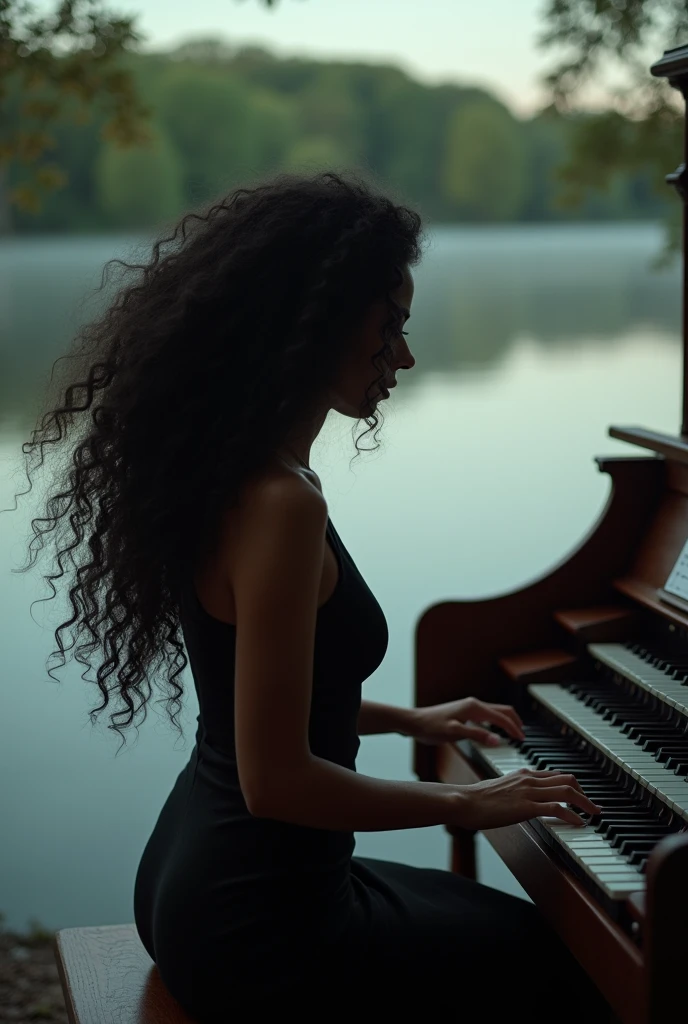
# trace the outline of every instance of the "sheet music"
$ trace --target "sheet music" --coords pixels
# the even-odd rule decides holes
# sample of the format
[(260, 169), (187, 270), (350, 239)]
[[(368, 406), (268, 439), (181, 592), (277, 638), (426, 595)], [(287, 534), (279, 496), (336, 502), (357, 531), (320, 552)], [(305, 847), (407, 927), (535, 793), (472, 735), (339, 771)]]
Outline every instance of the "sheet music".
[(684, 545), (664, 587), (664, 590), (681, 598), (688, 602), (688, 540)]

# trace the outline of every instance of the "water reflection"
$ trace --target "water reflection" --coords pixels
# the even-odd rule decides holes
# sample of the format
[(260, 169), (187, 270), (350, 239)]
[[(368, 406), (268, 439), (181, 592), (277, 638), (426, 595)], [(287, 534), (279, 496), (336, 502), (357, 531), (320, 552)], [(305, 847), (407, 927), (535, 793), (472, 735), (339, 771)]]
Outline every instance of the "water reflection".
[[(679, 264), (657, 272), (649, 266), (662, 245), (662, 228), (652, 224), (606, 225), (465, 228), (435, 228), (424, 262), (415, 269), (416, 287), (409, 337), (417, 362), (413, 373), (403, 377), (405, 387), (418, 387), (426, 374), (462, 370), (482, 372), (502, 362), (523, 335), (543, 347), (606, 346), (644, 328), (655, 334), (676, 334), (680, 320)], [(93, 317), (112, 295), (112, 286), (99, 296), (91, 293), (100, 283), (102, 267), (113, 256), (131, 260), (142, 239), (119, 236), (15, 239), (0, 240), (0, 423), (25, 432), (35, 422), (37, 393), (57, 357), (64, 354), (79, 324)]]
[(662, 334), (675, 332), (680, 321), (680, 264), (655, 272), (650, 264), (662, 244), (662, 231), (653, 225), (583, 225), (473, 229), (444, 228), (435, 232), (432, 249), (416, 272), (416, 294), (414, 298), (414, 333), (422, 336), (422, 361), (427, 368), (487, 367), (503, 360), (522, 335), (543, 347), (601, 345), (620, 340), (641, 327)]

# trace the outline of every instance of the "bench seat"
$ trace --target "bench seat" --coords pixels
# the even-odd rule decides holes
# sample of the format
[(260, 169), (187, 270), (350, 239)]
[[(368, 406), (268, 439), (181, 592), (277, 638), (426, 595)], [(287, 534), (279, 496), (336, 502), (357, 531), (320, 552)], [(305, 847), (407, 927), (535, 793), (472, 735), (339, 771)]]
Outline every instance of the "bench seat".
[(54, 951), (70, 1024), (195, 1024), (164, 987), (157, 968), (142, 945), (134, 924), (67, 928), (57, 930), (54, 940)]

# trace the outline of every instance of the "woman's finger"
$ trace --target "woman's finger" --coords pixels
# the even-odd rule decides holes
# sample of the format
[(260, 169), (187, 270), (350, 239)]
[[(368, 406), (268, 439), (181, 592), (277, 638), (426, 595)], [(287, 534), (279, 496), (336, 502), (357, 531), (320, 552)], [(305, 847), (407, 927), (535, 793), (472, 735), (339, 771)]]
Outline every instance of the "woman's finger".
[(579, 826), (585, 826), (585, 821), (578, 816), (574, 811), (558, 803), (539, 804), (533, 805), (536, 807), (535, 816), (543, 816), (556, 817), (568, 823)]
[(560, 786), (544, 787), (538, 786), (534, 792), (538, 794), (537, 799), (548, 802), (554, 800), (572, 804), (581, 809), (594, 815), (600, 812), (601, 807), (595, 804), (581, 792), (574, 788), (569, 786)]
[(516, 739), (523, 738), (522, 730), (518, 727), (511, 717), (490, 705), (486, 705), (480, 712), (480, 718), (492, 724), (500, 726), (509, 735)]
[(556, 780), (557, 784), (570, 786), (582, 793), (584, 792), (574, 775), (569, 773), (561, 773)]
[(509, 705), (497, 704), (491, 704), (492, 707), (510, 716), (521, 731), (524, 727), (523, 722), (516, 711), (515, 708)]
[(498, 746), (501, 742), (497, 734), (486, 728), (476, 725), (461, 723), (457, 722), (453, 724), (455, 731), (455, 735), (459, 738), (466, 739), (492, 746)]

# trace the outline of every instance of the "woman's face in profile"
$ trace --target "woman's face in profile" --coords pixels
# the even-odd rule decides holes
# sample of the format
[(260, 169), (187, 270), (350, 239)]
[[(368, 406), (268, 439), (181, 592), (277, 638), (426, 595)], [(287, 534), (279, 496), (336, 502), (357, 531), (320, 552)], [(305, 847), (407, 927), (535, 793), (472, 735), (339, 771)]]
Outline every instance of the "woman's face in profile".
[[(391, 341), (392, 352), (389, 365), (385, 365), (384, 357), (377, 358), (378, 370), (372, 360), (383, 344), (382, 327), (390, 315), (385, 301), (380, 301), (373, 306), (352, 340), (352, 355), (341, 371), (338, 382), (330, 393), (330, 407), (343, 414), (356, 419), (370, 414), (381, 400), (389, 396), (384, 387), (394, 386), (398, 368), (411, 369), (416, 363), (401, 328)], [(402, 315), (405, 319), (410, 313), (414, 290), (414, 282), (409, 269), (404, 267), (402, 284), (390, 294), (404, 311)], [(376, 387), (376, 392), (366, 403), (366, 391), (382, 373), (385, 377)]]

